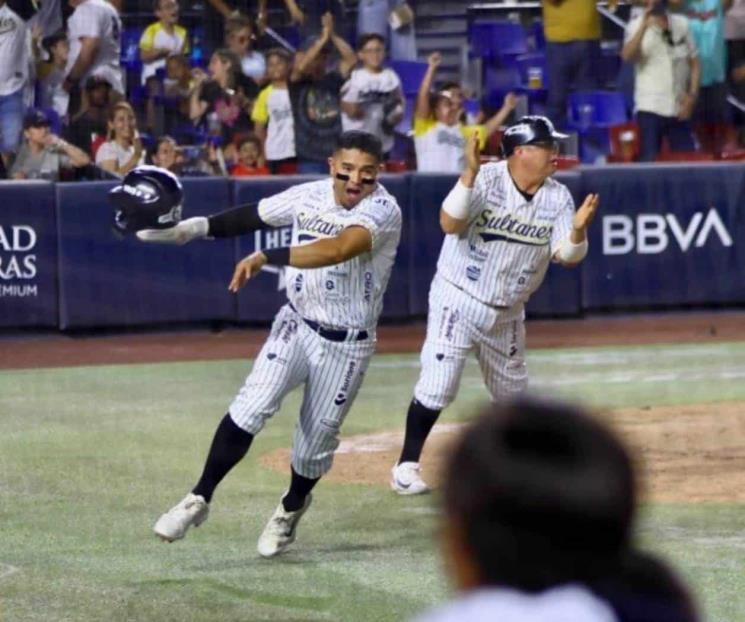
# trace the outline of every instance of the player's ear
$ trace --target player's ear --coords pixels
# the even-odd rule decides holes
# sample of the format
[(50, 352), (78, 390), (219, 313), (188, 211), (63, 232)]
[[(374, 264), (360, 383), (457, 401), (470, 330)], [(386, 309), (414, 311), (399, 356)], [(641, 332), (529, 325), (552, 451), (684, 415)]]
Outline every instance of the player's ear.
[(328, 158), (329, 170), (332, 175), (334, 174), (335, 170), (334, 160), (334, 156), (335, 154), (332, 155), (332, 156)]

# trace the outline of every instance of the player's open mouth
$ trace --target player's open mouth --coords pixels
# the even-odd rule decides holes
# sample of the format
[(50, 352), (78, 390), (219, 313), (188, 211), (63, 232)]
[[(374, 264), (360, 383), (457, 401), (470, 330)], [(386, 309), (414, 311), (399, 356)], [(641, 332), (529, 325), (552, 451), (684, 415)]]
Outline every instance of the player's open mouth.
[(349, 188), (350, 187), (346, 188), (346, 196), (351, 199), (356, 199), (360, 197), (362, 190), (361, 189)]

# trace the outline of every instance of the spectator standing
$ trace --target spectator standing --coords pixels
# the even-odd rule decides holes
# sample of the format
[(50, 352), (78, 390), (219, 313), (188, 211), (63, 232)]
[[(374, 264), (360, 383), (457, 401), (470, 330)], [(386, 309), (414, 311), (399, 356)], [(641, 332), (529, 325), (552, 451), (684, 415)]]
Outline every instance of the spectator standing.
[(166, 60), (170, 55), (179, 54), (188, 54), (189, 50), (188, 36), (186, 29), (178, 24), (179, 14), (179, 6), (177, 0), (154, 0), (153, 9), (158, 21), (151, 24), (144, 30), (139, 43), (140, 57), (143, 63), (141, 79), (148, 95), (146, 103), (146, 126), (152, 133), (156, 128), (156, 98), (163, 95), (163, 86), (157, 75), (158, 70), (166, 68)]
[(406, 0), (360, 0), (358, 6), (357, 24), (358, 42), (358, 49), (361, 44), (358, 37), (363, 33), (379, 34), (383, 39), (389, 43), (389, 55), (396, 60), (417, 60), (417, 54), (415, 28), (413, 18), (409, 23), (403, 24), (398, 28), (392, 28), (389, 21), (393, 11), (411, 10)]
[(266, 60), (262, 53), (253, 49), (255, 37), (253, 21), (246, 15), (236, 14), (227, 19), (225, 23), (225, 46), (239, 58), (242, 72), (246, 76), (252, 79), (259, 85), (264, 84), (266, 77)]
[(687, 18), (668, 12), (665, 0), (648, 0), (646, 11), (627, 24), (622, 57), (635, 65), (635, 110), (641, 138), (640, 160), (646, 162), (655, 160), (660, 150), (663, 138), (667, 139), (669, 148), (674, 151), (693, 151), (695, 146), (690, 120), (694, 110), (699, 90), (699, 63), (697, 50)]
[(384, 154), (389, 154), (394, 144), (394, 127), (404, 117), (405, 103), (400, 78), (392, 69), (384, 67), (385, 55), (385, 41), (379, 34), (363, 34), (359, 39), (358, 56), (362, 64), (361, 68), (353, 70), (349, 79), (342, 89), (342, 123), (343, 131), (358, 130), (370, 133), (378, 137), (382, 142)]
[(452, 602), (418, 618), (418, 622), (482, 622), (486, 620), (517, 622), (694, 622), (699, 618), (686, 588), (664, 564), (634, 548), (632, 541), (637, 502), (634, 470), (628, 453), (613, 433), (581, 411), (568, 406), (525, 399), (491, 407), (462, 433), (446, 461), (443, 486), (442, 547), (446, 567), (460, 593)]
[(428, 59), (428, 67), (418, 92), (414, 117), (414, 140), (417, 159), (417, 172), (459, 173), (464, 169), (466, 140), (474, 133), (478, 134), (481, 149), (485, 145), (488, 138), (501, 127), (517, 104), (517, 99), (511, 92), (505, 97), (501, 109), (483, 125), (465, 125), (461, 123), (463, 98), (457, 91), (443, 90), (433, 93), (431, 89), (436, 71), (442, 60), (440, 52), (433, 52)]
[(27, 40), (28, 34), (26, 21), (34, 14), (24, 11), (24, 6), (17, 2), (10, 3), (5, 0), (0, 0), (0, 60), (0, 132), (0, 155), (7, 165), (10, 157), (18, 145), (23, 125), (24, 109), (24, 92), (29, 80), (29, 67), (30, 63), (29, 48)]
[(596, 69), (596, 62), (600, 55), (601, 22), (596, 7), (596, 0), (542, 0), (542, 10), (546, 43), (546, 54), (549, 83), (546, 115), (559, 127), (565, 124), (568, 95), (571, 88), (590, 90), (597, 88), (598, 84)]
[(65, 31), (60, 31), (42, 40), (42, 45), (49, 57), (50, 62), (45, 74), (39, 79), (40, 93), (40, 104), (42, 108), (52, 108), (60, 118), (65, 118), (68, 112), (69, 94), (62, 86), (65, 78), (65, 71), (69, 55), (69, 44)]
[(90, 162), (89, 156), (78, 148), (50, 132), (50, 122), (48, 118), (41, 110), (31, 110), (25, 116), (23, 126), (25, 139), (18, 152), (10, 169), (10, 176), (15, 179), (45, 179), (53, 181), (59, 180), (61, 168), (77, 168), (87, 166)]
[(101, 145), (97, 151), (95, 161), (99, 167), (109, 172), (122, 177), (143, 162), (143, 147), (137, 131), (135, 115), (131, 106), (125, 102), (120, 102), (113, 105), (110, 109), (108, 123), (108, 140)]
[(69, 110), (70, 114), (75, 114), (81, 108), (77, 100), (77, 90), (90, 76), (103, 77), (108, 82), (121, 100), (125, 93), (120, 62), (121, 21), (115, 8), (105, 0), (68, 0), (69, 5), (75, 9), (68, 21), (68, 39), (70, 43), (70, 50), (63, 89), (73, 94)]
[(250, 176), (269, 175), (270, 171), (266, 166), (262, 152), (261, 140), (257, 137), (252, 135), (244, 138), (240, 141), (238, 151), (238, 160), (231, 170), (231, 176)]
[(186, 29), (178, 24), (179, 14), (179, 3), (175, 0), (154, 0), (154, 12), (159, 21), (151, 24), (144, 30), (139, 43), (140, 56), (143, 63), (142, 76), (142, 84), (146, 86), (148, 79), (155, 77), (157, 70), (165, 68), (167, 58), (172, 55), (181, 54), (188, 55), (190, 48)]
[(724, 124), (729, 122), (730, 117), (727, 102), (725, 28), (724, 20), (726, 12), (732, 4), (732, 0), (670, 0), (670, 6), (682, 8), (689, 21), (689, 28), (697, 49), (700, 66), (700, 87), (693, 121), (709, 124)]
[[(334, 19), (331, 13), (323, 15), (323, 29), (319, 38), (306, 42), (305, 50), (297, 53), (289, 87), (293, 113), (298, 173), (321, 174), (328, 170), (328, 159), (334, 151), (336, 142), (342, 131), (340, 90), (357, 62), (357, 58), (354, 51), (335, 30)], [(333, 45), (341, 57), (338, 70), (327, 71), (328, 45)]]
[[(727, 42), (728, 74), (729, 84), (731, 93), (741, 102), (745, 102), (745, 0), (735, 0), (726, 15), (725, 31)], [(734, 121), (738, 130), (738, 141), (741, 146), (745, 144), (745, 116), (740, 110), (734, 113)]]
[(239, 58), (228, 49), (219, 49), (212, 55), (208, 68), (210, 72), (209, 76), (200, 70), (195, 70), (193, 75), (195, 84), (190, 96), (190, 119), (206, 127), (212, 136), (220, 139), (225, 146), (226, 156), (230, 157), (234, 151), (232, 142), (238, 134), (249, 133), (252, 129), (247, 97), (240, 87), (239, 82), (242, 77)]
[(111, 85), (104, 78), (92, 76), (85, 82), (85, 94), (83, 107), (80, 112), (71, 117), (66, 136), (69, 141), (87, 153), (93, 155), (92, 147), (95, 142), (108, 133), (108, 115), (110, 106), (114, 103), (111, 94)]
[(291, 69), (292, 58), (288, 52), (282, 48), (273, 48), (266, 52), (267, 68), (267, 76), (270, 82), (261, 92), (254, 105), (252, 115), (256, 135), (263, 141), (265, 154), (270, 171), (274, 174), (281, 174), (294, 171), (296, 164), (295, 137), (293, 115), (288, 86), (288, 81)]

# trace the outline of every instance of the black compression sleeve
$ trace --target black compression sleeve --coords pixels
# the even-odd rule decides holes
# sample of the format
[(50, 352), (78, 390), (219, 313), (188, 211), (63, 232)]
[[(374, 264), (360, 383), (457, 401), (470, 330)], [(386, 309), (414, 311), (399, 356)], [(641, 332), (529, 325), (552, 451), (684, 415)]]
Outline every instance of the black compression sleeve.
[(215, 238), (222, 238), (233, 237), (252, 232), (267, 226), (260, 218), (258, 212), (258, 203), (253, 203), (240, 206), (223, 211), (208, 217), (209, 229), (208, 235)]
[(276, 248), (264, 250), (262, 252), (267, 258), (267, 263), (276, 266), (286, 266), (290, 264), (290, 247), (284, 247), (280, 248)]

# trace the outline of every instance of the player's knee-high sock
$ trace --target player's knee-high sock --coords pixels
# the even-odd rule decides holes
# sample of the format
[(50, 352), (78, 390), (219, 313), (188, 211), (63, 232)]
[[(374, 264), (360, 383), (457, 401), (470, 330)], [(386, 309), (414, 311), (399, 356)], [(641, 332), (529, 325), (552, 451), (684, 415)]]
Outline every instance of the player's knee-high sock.
[(291, 467), (291, 482), (289, 490), (282, 500), (283, 508), (288, 512), (293, 512), (302, 508), (306, 498), (320, 478), (307, 478), (299, 474)]
[(410, 405), (407, 416), (405, 439), (399, 461), (399, 463), (408, 462), (419, 462), (420, 456), (425, 442), (441, 411), (429, 409), (415, 399), (413, 399)]
[(220, 423), (213, 439), (201, 478), (192, 492), (197, 495), (202, 495), (209, 504), (216, 487), (225, 476), (246, 454), (254, 437), (251, 433), (247, 432), (236, 425), (227, 413)]

